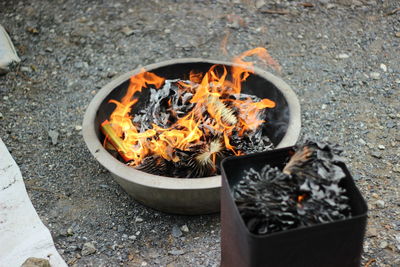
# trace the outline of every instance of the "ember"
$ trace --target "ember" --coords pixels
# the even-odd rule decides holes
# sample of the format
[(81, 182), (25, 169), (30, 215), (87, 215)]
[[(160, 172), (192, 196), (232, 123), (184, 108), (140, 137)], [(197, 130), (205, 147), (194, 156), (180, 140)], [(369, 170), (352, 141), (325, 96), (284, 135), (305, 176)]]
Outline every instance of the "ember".
[(339, 182), (346, 176), (338, 163), (342, 161), (339, 157), (340, 151), (336, 148), (324, 144), (307, 141), (304, 145), (299, 147), (281, 172), (277, 167), (271, 168), (268, 164), (259, 172), (252, 169), (245, 171), (245, 177), (233, 188), (233, 196), (242, 217), (250, 232), (258, 234), (267, 234), (280, 231), (343, 219), (350, 217), (350, 207), (348, 203), (348, 198), (345, 194), (345, 189), (341, 188)]
[[(252, 72), (252, 62), (244, 62), (244, 58), (255, 54), (263, 58), (272, 59), (264, 48), (255, 48), (234, 59), (235, 66), (228, 70), (224, 65), (213, 65), (206, 74), (190, 72), (188, 80), (177, 79), (171, 80), (160, 77), (153, 73), (144, 71), (131, 77), (129, 87), (126, 94), (120, 101), (110, 100), (116, 106), (109, 118), (102, 123), (101, 128), (105, 136), (104, 146), (110, 149), (110, 144), (117, 150), (122, 159), (129, 165), (149, 173), (174, 177), (204, 177), (219, 174), (219, 162), (228, 155), (240, 155), (269, 149), (273, 146), (267, 136), (263, 134), (262, 126), (266, 119), (266, 109), (275, 107), (275, 102), (268, 99), (261, 99), (256, 96), (241, 93), (242, 84)], [(135, 112), (131, 111), (138, 100), (136, 93), (142, 92), (142, 88), (149, 88), (150, 92), (148, 101), (142, 110)]]

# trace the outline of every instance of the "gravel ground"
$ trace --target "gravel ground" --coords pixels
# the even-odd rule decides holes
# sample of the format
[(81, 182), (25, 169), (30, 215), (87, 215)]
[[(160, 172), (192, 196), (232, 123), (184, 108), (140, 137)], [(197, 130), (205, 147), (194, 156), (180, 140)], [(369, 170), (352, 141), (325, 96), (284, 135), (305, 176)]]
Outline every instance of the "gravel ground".
[[(163, 60), (182, 57), (203, 57), (227, 60), (245, 50), (264, 45), (284, 68), (279, 75), (290, 84), (299, 97), (302, 106), (303, 134), (310, 133), (323, 139), (342, 144), (347, 152), (349, 166), (370, 207), (368, 229), (364, 246), (363, 263), (371, 262), (370, 266), (400, 266), (400, 162), (398, 149), (400, 141), (400, 74), (400, 12), (390, 12), (400, 7), (398, 0), (331, 0), (311, 1), (314, 7), (306, 7), (298, 1), (186, 1), (49, 1), (2, 1), (0, 3), (0, 22), (9, 32), (22, 60), (21, 65), (5, 76), (0, 76), (0, 134), (21, 169), (32, 201), (40, 216), (51, 232), (60, 254), (72, 266), (218, 266), (220, 261), (220, 227), (218, 215), (190, 217), (165, 215), (142, 206), (130, 198), (110, 177), (109, 173), (96, 162), (86, 148), (81, 135), (81, 126), (85, 108), (98, 90), (115, 76), (139, 66)], [(270, 10), (284, 10), (282, 14), (271, 14)], [(227, 40), (226, 53), (220, 47)]]

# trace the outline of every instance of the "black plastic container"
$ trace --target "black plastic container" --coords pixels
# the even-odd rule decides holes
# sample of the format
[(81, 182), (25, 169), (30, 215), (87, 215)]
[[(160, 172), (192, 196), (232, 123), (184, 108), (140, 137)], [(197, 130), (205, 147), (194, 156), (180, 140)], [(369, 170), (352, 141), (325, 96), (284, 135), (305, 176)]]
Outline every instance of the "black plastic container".
[(367, 206), (365, 201), (356, 186), (351, 175), (344, 164), (342, 166), (346, 176), (340, 183), (346, 190), (353, 215), (347, 219), (274, 233), (267, 235), (256, 235), (249, 232), (238, 210), (231, 193), (231, 188), (242, 179), (243, 171), (252, 168), (259, 170), (267, 164), (282, 168), (293, 147), (279, 149), (243, 156), (226, 158), (222, 163), (221, 218), (221, 266), (226, 267), (266, 266), (271, 267), (282, 267), (286, 266), (307, 267), (335, 267), (360, 266), (363, 243), (367, 220)]

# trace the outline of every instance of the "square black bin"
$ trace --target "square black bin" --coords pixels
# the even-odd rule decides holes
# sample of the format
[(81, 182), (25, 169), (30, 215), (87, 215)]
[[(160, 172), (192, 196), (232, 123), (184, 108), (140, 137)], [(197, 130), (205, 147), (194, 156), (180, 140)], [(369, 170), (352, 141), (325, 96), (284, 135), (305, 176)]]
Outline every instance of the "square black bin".
[(360, 266), (363, 243), (367, 220), (367, 206), (365, 201), (356, 186), (351, 175), (344, 164), (341, 165), (346, 175), (339, 184), (345, 188), (352, 211), (352, 216), (347, 219), (279, 232), (266, 235), (256, 235), (249, 232), (236, 206), (231, 193), (231, 188), (242, 179), (243, 171), (252, 168), (259, 171), (266, 164), (283, 168), (285, 163), (294, 147), (280, 149), (243, 156), (226, 158), (222, 163), (221, 216), (221, 266), (225, 267), (268, 266), (282, 267), (286, 266), (307, 267), (313, 266), (320, 267), (333, 267)]

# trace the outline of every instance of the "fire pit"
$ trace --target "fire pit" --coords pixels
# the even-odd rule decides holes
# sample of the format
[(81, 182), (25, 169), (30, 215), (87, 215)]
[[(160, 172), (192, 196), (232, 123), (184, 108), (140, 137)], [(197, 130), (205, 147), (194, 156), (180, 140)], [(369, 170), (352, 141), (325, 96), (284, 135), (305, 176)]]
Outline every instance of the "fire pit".
[[(83, 124), (83, 133), (85, 141), (90, 151), (99, 162), (112, 173), (118, 183), (131, 195), (138, 201), (145, 205), (161, 211), (178, 214), (202, 214), (215, 212), (219, 211), (219, 190), (221, 186), (221, 176), (198, 178), (175, 178), (151, 174), (128, 166), (109, 153), (103, 146), (105, 136), (100, 129), (102, 124), (109, 119), (116, 106), (109, 103), (110, 99), (120, 101), (126, 95), (130, 82), (130, 77), (143, 72), (143, 69), (136, 69), (121, 76), (111, 82), (101, 89), (91, 102), (86, 112)], [(268, 126), (263, 129), (263, 133), (267, 136), (276, 148), (294, 145), (297, 140), (300, 130), (300, 107), (296, 96), (289, 86), (280, 79), (267, 72), (254, 68), (254, 73), (249, 76), (246, 81), (242, 83), (242, 92), (251, 95), (272, 100), (277, 105), (266, 113), (266, 119)], [(170, 80), (175, 79), (187, 79), (188, 74), (192, 71), (205, 73), (214, 65), (230, 67), (233, 63), (201, 59), (179, 59), (146, 66), (145, 70)], [(146, 97), (145, 88), (139, 97)]]

